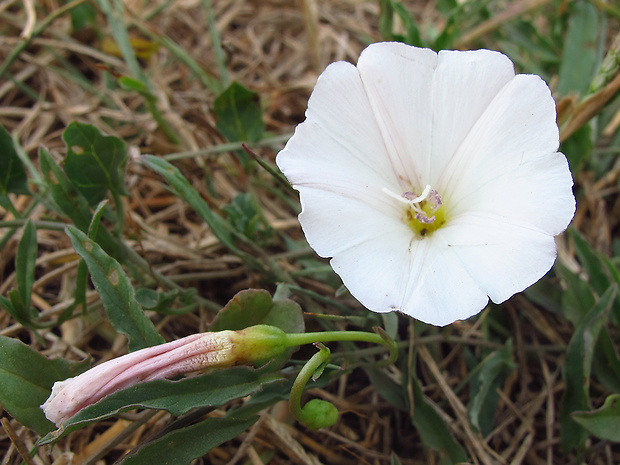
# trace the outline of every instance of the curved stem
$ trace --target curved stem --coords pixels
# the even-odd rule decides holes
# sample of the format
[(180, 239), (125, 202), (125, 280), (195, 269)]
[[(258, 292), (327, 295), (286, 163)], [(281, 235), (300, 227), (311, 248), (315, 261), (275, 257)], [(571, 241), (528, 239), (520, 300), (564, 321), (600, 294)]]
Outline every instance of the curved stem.
[(331, 353), (327, 347), (320, 343), (315, 345), (318, 347), (319, 351), (311, 357), (305, 365), (301, 369), (297, 375), (293, 384), (289, 398), (289, 407), (296, 420), (306, 425), (308, 424), (309, 420), (307, 413), (301, 408), (301, 397), (311, 377), (319, 377), (314, 375), (318, 371), (322, 371), (322, 367), (326, 365), (329, 359)]

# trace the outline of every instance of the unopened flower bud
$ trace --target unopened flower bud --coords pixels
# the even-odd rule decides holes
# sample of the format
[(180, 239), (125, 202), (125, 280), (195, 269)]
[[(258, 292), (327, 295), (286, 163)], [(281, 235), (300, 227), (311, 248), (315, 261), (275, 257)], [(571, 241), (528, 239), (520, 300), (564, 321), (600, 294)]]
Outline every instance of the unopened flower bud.
[(108, 395), (142, 382), (175, 377), (180, 374), (202, 371), (209, 368), (226, 367), (270, 358), (281, 354), (286, 348), (286, 334), (280, 329), (264, 325), (260, 325), (239, 331), (226, 331), (195, 334), (178, 340), (137, 351), (103, 363), (75, 377), (54, 383), (51, 395), (41, 407), (47, 418), (58, 426), (84, 408), (97, 402)]

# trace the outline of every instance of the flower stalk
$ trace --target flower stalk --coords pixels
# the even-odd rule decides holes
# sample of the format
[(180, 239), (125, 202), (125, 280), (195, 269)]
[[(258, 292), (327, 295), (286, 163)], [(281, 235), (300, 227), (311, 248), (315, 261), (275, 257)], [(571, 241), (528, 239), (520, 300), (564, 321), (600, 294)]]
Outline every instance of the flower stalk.
[(314, 344), (319, 350), (300, 370), (291, 390), (289, 398), (289, 407), (291, 412), (297, 420), (312, 430), (329, 427), (334, 425), (338, 419), (339, 414), (337, 408), (331, 403), (327, 401), (319, 399), (313, 399), (307, 402), (303, 409), (301, 406), (301, 398), (306, 385), (311, 377), (315, 382), (322, 373), (329, 360), (331, 352), (327, 347), (320, 343)]

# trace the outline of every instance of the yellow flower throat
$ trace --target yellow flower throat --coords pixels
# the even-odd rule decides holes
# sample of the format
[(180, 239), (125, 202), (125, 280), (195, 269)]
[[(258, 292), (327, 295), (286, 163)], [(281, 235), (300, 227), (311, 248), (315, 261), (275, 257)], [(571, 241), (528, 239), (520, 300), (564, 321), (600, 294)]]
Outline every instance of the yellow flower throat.
[(423, 192), (418, 196), (412, 192), (406, 192), (401, 195), (399, 195), (386, 188), (382, 190), (391, 197), (406, 205), (404, 212), (404, 221), (418, 237), (425, 237), (441, 227), (446, 223), (445, 208), (442, 208), (442, 202), (441, 198), (436, 190), (432, 190), (430, 185), (427, 185)]

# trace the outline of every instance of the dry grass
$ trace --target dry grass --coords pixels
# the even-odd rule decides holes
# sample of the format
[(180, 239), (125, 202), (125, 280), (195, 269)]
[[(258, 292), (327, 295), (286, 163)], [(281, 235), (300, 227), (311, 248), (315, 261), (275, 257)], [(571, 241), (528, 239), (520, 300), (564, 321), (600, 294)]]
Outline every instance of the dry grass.
[[(0, 82), (0, 123), (15, 135), (33, 161), (40, 146), (47, 146), (58, 159), (63, 153), (62, 131), (73, 120), (91, 123), (106, 132), (124, 138), (130, 145), (132, 154), (190, 153), (176, 163), (215, 209), (251, 187), (233, 155), (216, 151), (195, 156), (191, 152), (208, 151), (225, 142), (216, 130), (212, 109), (215, 95), (164, 46), (140, 62), (152, 84), (165, 119), (179, 137), (181, 146), (173, 145), (144, 108), (144, 99), (135, 93), (109, 89), (109, 73), (128, 73), (122, 58), (101, 50), (109, 34), (102, 19), (99, 31), (89, 28), (73, 36), (67, 14), (57, 19), (24, 50), (9, 68), (12, 78)], [(413, 326), (402, 320), (404, 339), (419, 355), (417, 372), (425, 393), (438, 408), (456, 438), (467, 450), (472, 464), (579, 464), (576, 456), (564, 457), (559, 450), (559, 401), (564, 388), (561, 373), (565, 349), (573, 331), (569, 323), (519, 295), (505, 304), (506, 336), (513, 339), (518, 365), (502, 388), (493, 433), (485, 439), (472, 429), (467, 417), (468, 388), (460, 385), (468, 373), (465, 348), (476, 356), (482, 349), (504, 347), (487, 341), (483, 318), (453, 325), (450, 330), (413, 338)], [(378, 3), (353, 0), (213, 0), (213, 7), (230, 77), (261, 95), (267, 128), (277, 135), (288, 135), (303, 117), (308, 97), (320, 71), (333, 60), (355, 61), (367, 43), (381, 40), (377, 29)], [(407, 412), (397, 410), (379, 396), (360, 369), (311, 394), (333, 401), (342, 413), (340, 422), (329, 430), (310, 432), (293, 423), (285, 406), (278, 405), (262, 414), (260, 421), (237, 440), (217, 448), (195, 463), (228, 464), (388, 464), (394, 452), (404, 464), (439, 464), (440, 456), (424, 448)], [(127, 236), (132, 247), (163, 275), (176, 282), (198, 288), (201, 296), (221, 305), (242, 288), (265, 287), (264, 277), (246, 268), (238, 258), (228, 253), (187, 205), (167, 191), (160, 179), (132, 160), (127, 169)], [(43, 446), (32, 459), (25, 451), (31, 451), (38, 436), (15, 421), (4, 421), (0, 436), (0, 464), (109, 464), (169, 424), (170, 416), (164, 412), (146, 412), (131, 417), (106, 420), (72, 434), (53, 447)], [(126, 0), (130, 30), (137, 37), (148, 38), (145, 31), (172, 39), (208, 73), (217, 78), (217, 66), (201, 0), (155, 1)], [(78, 360), (90, 354), (99, 362), (125, 353), (125, 344), (98, 312), (64, 323), (59, 331), (41, 331), (42, 341), (3, 312), (0, 316), (0, 334), (20, 339), (44, 354)], [(49, 319), (60, 314), (70, 302), (78, 259), (63, 231), (41, 229), (38, 233), (39, 255), (32, 303)], [(618, 162), (604, 177), (597, 179), (585, 172), (576, 179), (582, 193), (574, 225), (602, 252), (609, 253), (619, 230)], [(59, 6), (55, 0), (18, 2), (6, 0), (0, 4), (5, 34), (0, 40), (1, 62), (32, 30), (32, 16), (24, 6), (35, 6), (38, 21)], [(265, 214), (278, 236), (302, 237), (294, 209), (268, 190), (268, 175), (260, 173), (253, 181)], [(157, 319), (158, 329), (168, 340), (206, 329), (215, 313), (207, 306), (189, 314)], [(15, 284), (13, 264), (19, 238), (19, 229), (0, 254), (0, 294), (5, 295)], [(589, 463), (595, 465), (620, 464), (620, 447), (596, 441)], [(268, 249), (285, 270), (296, 270), (295, 258), (314, 254), (309, 248), (291, 255), (277, 239)], [(443, 21), (430, 2), (410, 2), (421, 20), (439, 25)], [(334, 288), (308, 277), (298, 280), (304, 287), (332, 297)], [(572, 269), (579, 267), (565, 238), (560, 240), (560, 260)], [(259, 155), (272, 162), (282, 142), (256, 148)], [(29, 215), (36, 220), (49, 220), (51, 212), (38, 203)], [(26, 212), (34, 199), (22, 195), (14, 201), (19, 212)], [(605, 388), (594, 385), (596, 406), (604, 400)], [(526, 14), (529, 2), (515, 2), (524, 8), (508, 11), (515, 15)], [(473, 28), (465, 43), (488, 30)], [(400, 384), (402, 374), (394, 367), (390, 377)], [(3, 221), (13, 220), (11, 213), (0, 212)], [(88, 293), (89, 302), (98, 302), (94, 291)], [(165, 13), (150, 16), (162, 6)]]

